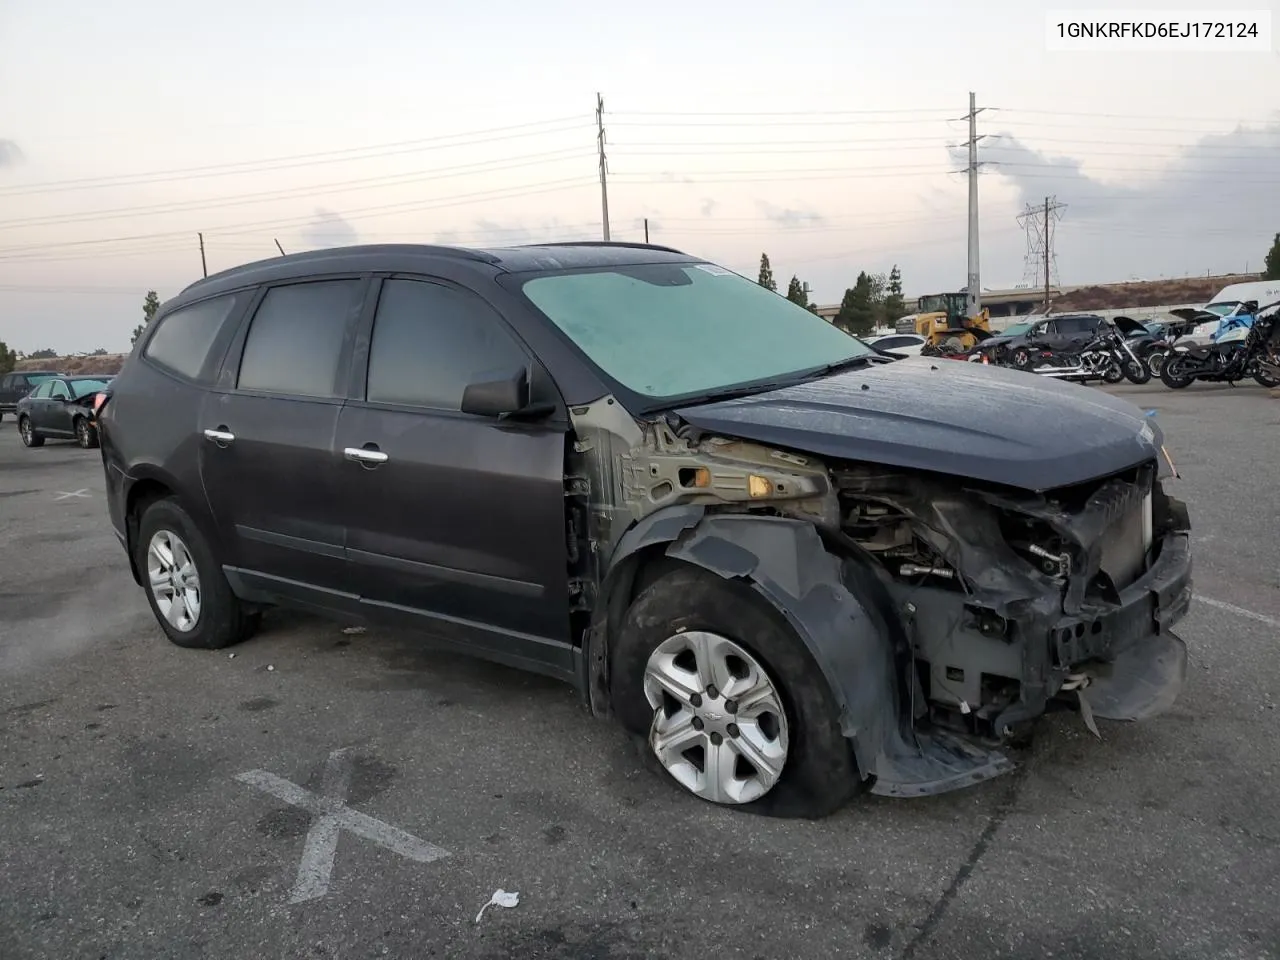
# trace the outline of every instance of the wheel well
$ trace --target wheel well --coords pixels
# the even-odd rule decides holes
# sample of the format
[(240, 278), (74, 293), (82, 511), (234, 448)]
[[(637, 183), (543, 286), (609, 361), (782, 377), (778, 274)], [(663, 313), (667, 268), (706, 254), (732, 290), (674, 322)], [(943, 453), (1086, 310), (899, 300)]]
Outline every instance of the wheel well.
[(172, 490), (162, 482), (152, 479), (143, 479), (136, 482), (131, 486), (127, 495), (125, 507), (125, 521), (128, 552), (130, 567), (136, 581), (141, 585), (141, 573), (136, 566), (135, 551), (141, 516), (150, 504), (174, 495)]

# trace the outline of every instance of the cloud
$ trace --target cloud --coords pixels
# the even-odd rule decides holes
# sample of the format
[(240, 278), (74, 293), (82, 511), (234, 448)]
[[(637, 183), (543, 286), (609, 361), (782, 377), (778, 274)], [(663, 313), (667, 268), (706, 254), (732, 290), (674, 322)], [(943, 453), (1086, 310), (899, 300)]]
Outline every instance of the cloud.
[[(984, 183), (996, 178), (1015, 189), (1018, 205), (1042, 210), (1047, 196), (1064, 205), (1054, 225), (1054, 249), (1061, 282), (1070, 283), (1182, 276), (1259, 269), (1280, 221), (1280, 122), (1203, 137), (1187, 147), (1172, 147), (1149, 143), (1133, 145), (1133, 133), (1117, 132), (1117, 143), (1080, 151), (1080, 155), (1044, 152), (1008, 134), (988, 139), (981, 159), (988, 164)], [(987, 275), (989, 259), (984, 242), (983, 271)], [(987, 232), (988, 215), (983, 213), (983, 233)], [(993, 246), (992, 253), (1017, 242)]]
[(316, 208), (314, 221), (301, 230), (301, 236), (305, 244), (311, 247), (322, 248), (354, 245), (359, 243), (359, 234), (353, 226), (336, 212), (321, 208)]
[(784, 227), (816, 226), (825, 222), (823, 217), (815, 211), (795, 208), (780, 208), (766, 201), (757, 200), (756, 205), (764, 217), (770, 221)]
[(24, 159), (24, 155), (16, 142), (8, 139), (0, 138), (0, 167), (6, 167), (15, 166)]

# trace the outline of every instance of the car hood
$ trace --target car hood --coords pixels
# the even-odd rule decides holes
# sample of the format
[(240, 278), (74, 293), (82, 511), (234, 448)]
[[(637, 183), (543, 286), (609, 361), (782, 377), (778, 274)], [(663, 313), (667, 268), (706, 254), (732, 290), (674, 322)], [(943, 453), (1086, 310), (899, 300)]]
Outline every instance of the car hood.
[(678, 415), (697, 428), (823, 457), (923, 470), (1038, 491), (1096, 479), (1157, 457), (1162, 441), (1161, 429), (1133, 404), (1095, 389), (991, 365), (940, 362), (929, 358), (906, 358), (749, 396), (677, 409)]

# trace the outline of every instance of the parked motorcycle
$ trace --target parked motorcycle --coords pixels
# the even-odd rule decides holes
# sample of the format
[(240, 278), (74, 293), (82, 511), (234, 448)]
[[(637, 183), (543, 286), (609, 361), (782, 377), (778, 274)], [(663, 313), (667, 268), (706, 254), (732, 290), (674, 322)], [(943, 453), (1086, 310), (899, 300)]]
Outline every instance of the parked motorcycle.
[(1174, 346), (1166, 356), (1160, 374), (1161, 381), (1170, 389), (1183, 389), (1195, 381), (1235, 383), (1249, 376), (1265, 387), (1274, 387), (1280, 384), (1280, 346), (1277, 342), (1277, 320), (1280, 315), (1280, 300), (1258, 311), (1244, 338), (1190, 346)]
[(1058, 354), (1042, 350), (1040, 357), (1033, 359), (1033, 371), (1039, 375), (1079, 382), (1100, 379), (1109, 384), (1115, 384), (1126, 378), (1136, 385), (1145, 384), (1152, 378), (1151, 371), (1116, 326), (1108, 326), (1077, 354)]
[(1179, 319), (1179, 320), (1162, 324), (1164, 331), (1164, 336), (1155, 338), (1145, 352), (1145, 361), (1153, 378), (1159, 378), (1164, 359), (1172, 349), (1179, 339), (1191, 334), (1198, 322), (1194, 319)]

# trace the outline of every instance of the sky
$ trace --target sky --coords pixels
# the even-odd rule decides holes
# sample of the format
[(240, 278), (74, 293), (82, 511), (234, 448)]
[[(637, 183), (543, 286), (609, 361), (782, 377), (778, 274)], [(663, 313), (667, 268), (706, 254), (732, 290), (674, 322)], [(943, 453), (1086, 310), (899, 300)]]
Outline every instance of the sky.
[[(2, 0), (0, 14), (0, 340), (21, 351), (126, 350), (147, 289), (167, 299), (203, 274), (285, 252), (353, 243), (430, 242), (477, 246), (602, 237), (595, 120), (596, 93), (603, 96), (612, 239), (660, 242), (753, 276), (765, 251), (781, 286), (797, 275), (819, 303), (836, 303), (858, 274), (900, 268), (908, 296), (964, 287), (967, 251), (966, 114), (970, 90), (978, 102), (981, 279), (988, 290), (1044, 282), (1025, 262), (1029, 238), (1018, 214), (1055, 198), (1053, 281), (1071, 284), (1257, 270), (1280, 224), (1280, 50), (1249, 53), (1047, 51), (1048, 10), (1130, 9), (1137, 4), (1022, 0), (899, 0), (892, 4), (836, 4), (830, 0), (570, 3), (565, 0), (436, 5), (399, 0), (224, 1), (212, 6), (169, 0)], [(1201, 11), (1216, 4), (1164, 1), (1159, 10)], [(1268, 11), (1280, 31), (1280, 0), (1250, 5)]]

